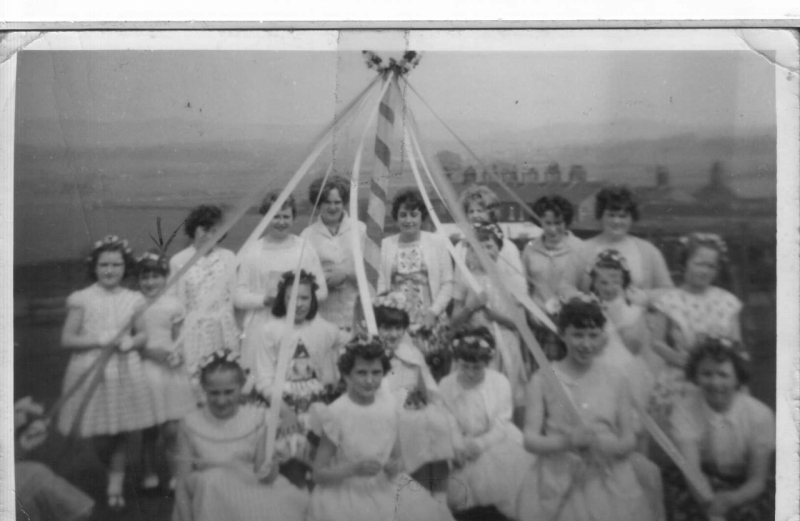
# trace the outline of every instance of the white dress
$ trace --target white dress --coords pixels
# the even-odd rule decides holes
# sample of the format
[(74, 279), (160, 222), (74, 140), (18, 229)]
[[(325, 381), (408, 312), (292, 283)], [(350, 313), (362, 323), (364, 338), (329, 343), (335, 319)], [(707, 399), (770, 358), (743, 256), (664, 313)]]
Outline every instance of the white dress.
[(457, 373), (450, 374), (441, 381), (440, 389), (447, 408), (455, 417), (463, 439), (473, 439), (483, 451), (478, 458), (453, 471), (448, 482), (448, 502), (453, 510), (461, 511), (472, 507), (493, 505), (507, 517), (514, 517), (516, 513), (516, 502), (522, 481), (533, 460), (532, 456), (525, 451), (522, 445), (522, 433), (512, 424), (512, 410), (511, 387), (505, 376), (491, 369), (486, 369), (483, 382), (470, 389), (464, 388), (458, 380)]
[[(96, 372), (92, 372), (64, 404), (58, 415), (58, 430), (64, 434), (69, 434), (83, 403), (85, 407), (78, 426), (78, 435), (85, 437), (114, 434), (142, 429), (158, 424), (153, 399), (148, 389), (140, 355), (137, 351), (122, 353), (118, 351), (113, 354), (105, 367), (102, 378), (90, 397), (89, 388)], [(79, 333), (88, 335), (115, 334), (124, 329), (130, 331), (135, 310), (142, 304), (143, 297), (138, 293), (122, 288), (110, 292), (97, 283), (68, 296), (67, 308), (82, 312), (83, 317)], [(64, 379), (63, 388), (65, 392), (71, 389), (101, 355), (102, 349), (75, 351), (71, 356)]]
[(310, 242), (295, 235), (290, 235), (283, 243), (275, 244), (267, 241), (263, 238), (249, 245), (242, 251), (237, 280), (235, 303), (237, 309), (244, 314), (243, 319), (242, 364), (249, 369), (253, 365), (253, 337), (271, 318), (271, 309), (264, 306), (264, 300), (267, 295), (276, 296), (279, 282), (285, 272), (295, 270), (298, 265), (315, 276), (318, 287), (316, 294), (319, 303), (326, 299), (328, 291), (320, 261), (314, 247)]
[[(181, 348), (187, 372), (193, 374), (202, 358), (219, 349), (226, 348), (235, 352), (239, 352), (239, 332), (233, 312), (233, 296), (235, 281), (236, 258), (230, 250), (216, 247), (207, 255), (199, 259), (178, 281), (174, 287), (174, 294), (182, 303), (186, 311), (186, 317), (183, 328), (186, 332)], [(173, 276), (186, 264), (197, 251), (192, 245), (170, 258), (170, 269)]]
[(255, 461), (257, 443), (263, 442), (265, 411), (250, 407), (241, 407), (233, 418), (221, 420), (216, 418), (205, 409), (198, 410), (187, 416), (181, 426), (181, 435), (190, 448), (189, 456), (198, 470), (194, 470), (178, 485), (173, 521), (305, 521), (309, 498), (308, 493), (292, 485), (286, 478), (279, 474), (271, 485), (261, 483), (256, 476)]
[[(382, 472), (374, 476), (366, 477), (354, 476), (334, 485), (317, 485), (312, 492), (308, 521), (444, 521), (453, 519), (448, 509), (434, 500), (430, 493), (414, 480), (402, 473), (391, 479)], [(343, 462), (356, 462), (374, 458), (384, 464), (389, 460), (397, 439), (397, 413), (392, 396), (382, 388), (376, 395), (375, 401), (369, 405), (357, 405), (345, 393), (325, 410), (322, 419), (323, 432), (337, 448), (331, 464), (337, 465)]]
[[(175, 369), (146, 358), (142, 362), (155, 407), (155, 413), (159, 423), (180, 419), (195, 408), (196, 404), (189, 375), (184, 364)], [(147, 336), (147, 348), (156, 348), (170, 351), (174, 350), (172, 331), (173, 325), (184, 319), (184, 309), (180, 301), (169, 295), (164, 295), (145, 310), (142, 316)]]

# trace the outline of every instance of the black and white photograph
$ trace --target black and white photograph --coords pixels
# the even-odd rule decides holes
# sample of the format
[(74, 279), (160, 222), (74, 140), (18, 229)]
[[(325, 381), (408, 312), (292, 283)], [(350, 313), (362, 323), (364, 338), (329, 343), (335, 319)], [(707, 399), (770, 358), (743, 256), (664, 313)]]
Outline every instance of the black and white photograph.
[(798, 43), (791, 31), (751, 29), (656, 30), (405, 30), (57, 32), (13, 35), (21, 49), (3, 61), (4, 182), (13, 198), (13, 373), (13, 469), (17, 520), (282, 521), (758, 521), (795, 515), (784, 480), (796, 487), (796, 408), (798, 270)]

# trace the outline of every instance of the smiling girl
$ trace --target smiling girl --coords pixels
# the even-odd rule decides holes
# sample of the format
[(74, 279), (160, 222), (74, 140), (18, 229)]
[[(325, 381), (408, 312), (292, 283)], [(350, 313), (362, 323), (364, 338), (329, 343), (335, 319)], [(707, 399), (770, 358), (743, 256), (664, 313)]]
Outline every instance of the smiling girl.
[(141, 295), (122, 286), (122, 281), (133, 270), (134, 262), (128, 242), (115, 236), (107, 236), (95, 244), (88, 261), (90, 277), (96, 281), (93, 285), (71, 294), (67, 300), (68, 312), (61, 338), (62, 346), (72, 351), (63, 384), (64, 390), (72, 389), (83, 374), (91, 368), (104, 351), (112, 349), (113, 353), (103, 371), (103, 376), (93, 394), (89, 395), (91, 378), (87, 378), (64, 404), (58, 418), (58, 430), (65, 435), (74, 434), (95, 439), (99, 454), (111, 453), (107, 491), (109, 508), (120, 509), (124, 507), (123, 485), (126, 463), (127, 445), (138, 430), (157, 424), (153, 398), (148, 389), (138, 348), (143, 346), (146, 338), (142, 331), (133, 336), (133, 318), (136, 311), (143, 303)]
[(561, 382), (580, 416), (581, 422), (577, 423), (559, 402), (555, 390), (546, 385), (540, 371), (535, 374), (529, 387), (524, 436), (525, 448), (537, 456), (526, 477), (518, 501), (518, 519), (525, 521), (585, 521), (596, 520), (647, 521), (656, 519), (660, 498), (657, 490), (646, 493), (631, 459), (636, 443), (631, 413), (632, 405), (627, 383), (620, 371), (597, 357), (607, 339), (604, 329), (606, 320), (599, 304), (590, 298), (577, 296), (565, 304), (559, 314), (558, 327), (567, 349), (566, 358), (552, 365), (555, 375)]
[(205, 406), (187, 416), (180, 426), (177, 458), (178, 480), (173, 521), (216, 521), (225, 520), (248, 521), (305, 521), (309, 494), (292, 486), (278, 471), (277, 461), (285, 455), (276, 452), (274, 461), (265, 464), (266, 419), (267, 413), (255, 407), (241, 405), (245, 373), (238, 361), (239, 357), (230, 351), (222, 350), (208, 355), (200, 364), (200, 381), (206, 397)]
[[(252, 368), (254, 361), (254, 339), (270, 318), (270, 312), (278, 296), (279, 283), (283, 274), (299, 265), (308, 272), (314, 275), (317, 285), (316, 298), (318, 302), (325, 301), (328, 292), (324, 273), (318, 256), (312, 244), (291, 232), (296, 215), (295, 199), (290, 195), (269, 225), (264, 236), (244, 249), (242, 253), (242, 260), (239, 268), (235, 302), (237, 309), (245, 313), (243, 326), (244, 330), (244, 338), (242, 344), (242, 361), (245, 367)], [(272, 192), (266, 196), (259, 210), (261, 215), (266, 215), (279, 197), (279, 192)]]
[(314, 478), (316, 485), (312, 494), (308, 521), (380, 521), (409, 520), (444, 521), (453, 519), (446, 507), (436, 502), (427, 490), (403, 473), (397, 440), (398, 418), (391, 394), (381, 387), (381, 383), (390, 366), (391, 353), (379, 338), (366, 339), (356, 338), (348, 344), (338, 363), (339, 369), (347, 384), (347, 391), (324, 411), (321, 420), (323, 434), (314, 465)]

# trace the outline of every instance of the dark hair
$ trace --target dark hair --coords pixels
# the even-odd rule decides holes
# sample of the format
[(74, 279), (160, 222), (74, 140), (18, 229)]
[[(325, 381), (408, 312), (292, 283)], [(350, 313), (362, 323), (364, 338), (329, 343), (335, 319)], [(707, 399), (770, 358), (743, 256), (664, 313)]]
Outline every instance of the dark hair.
[(234, 371), (238, 373), (239, 379), (242, 385), (246, 380), (246, 370), (240, 365), (238, 361), (230, 359), (228, 355), (231, 351), (227, 350), (221, 350), (208, 355), (199, 368), (199, 378), (201, 385), (204, 385), (208, 376), (213, 373), (224, 371)]
[(220, 223), (223, 218), (223, 211), (219, 206), (213, 205), (202, 205), (192, 209), (185, 222), (184, 228), (186, 233), (189, 238), (194, 239), (196, 230), (199, 226), (207, 229)]
[[(287, 314), (286, 304), (285, 300), (291, 289), (295, 278), (294, 271), (288, 271), (283, 274), (281, 279), (278, 284), (278, 291), (272, 309), (272, 314), (276, 317), (285, 317)], [(305, 320), (311, 320), (316, 316), (318, 309), (318, 302), (316, 294), (316, 290), (319, 288), (314, 275), (304, 270), (301, 270), (299, 284), (309, 286), (311, 291), (311, 302), (308, 314)]]
[(591, 281), (590, 288), (593, 293), (595, 292), (595, 284), (597, 277), (597, 269), (612, 269), (621, 271), (623, 275), (623, 289), (628, 288), (631, 283), (631, 275), (626, 263), (624, 262), (624, 258), (617, 250), (609, 249), (601, 252), (598, 256), (594, 264), (591, 268), (589, 273)]
[(355, 366), (356, 360), (360, 358), (368, 362), (380, 360), (385, 375), (391, 368), (391, 361), (392, 355), (391, 351), (387, 349), (381, 339), (378, 336), (368, 339), (357, 337), (353, 339), (345, 345), (345, 349), (338, 359), (337, 364), (340, 374), (344, 376), (349, 375)]
[(597, 220), (601, 219), (606, 211), (621, 211), (629, 213), (634, 221), (638, 221), (639, 217), (638, 205), (631, 191), (626, 186), (613, 186), (604, 188), (597, 193), (595, 201), (595, 216)]
[(410, 318), (408, 313), (404, 310), (386, 306), (374, 306), (373, 309), (378, 327), (401, 327), (406, 330), (410, 325)]
[(490, 239), (494, 242), (498, 249), (498, 250), (502, 250), (503, 244), (503, 234), (499, 227), (493, 223), (479, 223), (473, 223), (473, 227), (478, 241), (483, 242)]
[[(314, 206), (319, 199), (320, 204), (327, 201), (329, 195), (332, 190), (337, 190), (344, 206), (349, 203), (350, 187), (350, 181), (341, 176), (334, 175), (325, 180), (323, 176), (314, 180), (309, 186), (309, 202)], [(323, 181), (325, 181), (325, 185), (323, 187)]]
[(166, 277), (169, 275), (170, 271), (169, 263), (166, 255), (157, 250), (151, 250), (138, 258), (136, 262), (137, 273), (137, 277), (142, 278), (145, 274), (154, 273)]
[(132, 274), (135, 268), (135, 260), (126, 240), (122, 240), (115, 236), (110, 235), (95, 243), (93, 248), (87, 259), (88, 274), (91, 280), (97, 281), (97, 264), (101, 255), (107, 252), (119, 252), (123, 258), (124, 268), (123, 279)]
[(451, 344), (453, 348), (453, 358), (471, 363), (475, 363), (482, 362), (487, 363), (494, 357), (495, 347), (495, 340), (489, 329), (483, 326), (472, 328), (466, 328), (456, 331)]
[(393, 200), (391, 216), (397, 222), (399, 211), (403, 206), (409, 211), (417, 210), (420, 211), (423, 222), (430, 216), (420, 193), (417, 189), (409, 189), (399, 193)]
[[(273, 204), (278, 198), (280, 195), (280, 191), (272, 191), (265, 196), (259, 208), (259, 213), (262, 215), (266, 215), (270, 210)], [(292, 213), (292, 217), (295, 218), (297, 213), (295, 200), (293, 195), (290, 193), (280, 209), (290, 208)]]
[(739, 386), (746, 385), (750, 376), (744, 348), (741, 343), (710, 337), (705, 337), (694, 347), (690, 355), (685, 368), (685, 373), (688, 380), (696, 384), (697, 382), (697, 373), (700, 363), (708, 359), (718, 363), (723, 363), (729, 360), (733, 367)]
[(580, 297), (574, 297), (564, 304), (559, 312), (558, 321), (558, 325), (559, 331), (563, 333), (569, 326), (580, 329), (591, 328), (604, 328), (606, 320), (601, 307), (599, 303), (592, 298)]
[(565, 198), (559, 195), (553, 195), (551, 196), (544, 196), (536, 200), (532, 207), (532, 211), (538, 216), (532, 219), (538, 225), (542, 225), (541, 219), (543, 219), (547, 211), (553, 212), (555, 217), (560, 217), (568, 228), (571, 224), (574, 216), (574, 209), (572, 204)]

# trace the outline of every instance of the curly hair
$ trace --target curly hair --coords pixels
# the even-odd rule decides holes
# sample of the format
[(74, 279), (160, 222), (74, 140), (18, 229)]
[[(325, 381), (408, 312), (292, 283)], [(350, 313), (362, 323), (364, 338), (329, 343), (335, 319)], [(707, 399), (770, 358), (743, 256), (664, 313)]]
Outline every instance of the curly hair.
[[(309, 186), (309, 201), (313, 206), (319, 200), (320, 204), (326, 202), (331, 191), (337, 190), (344, 206), (349, 203), (350, 189), (350, 180), (338, 175), (332, 175), (325, 181), (324, 177), (316, 178)], [(323, 180), (325, 183), (323, 187)]]
[(429, 216), (428, 210), (420, 193), (417, 189), (409, 189), (401, 192), (393, 199), (391, 215), (393, 219), (397, 222), (399, 212), (402, 206), (408, 211), (418, 210), (421, 214), (423, 221), (427, 220)]
[(356, 360), (360, 358), (368, 362), (375, 360), (380, 360), (384, 373), (387, 373), (391, 368), (391, 362), (392, 355), (391, 351), (386, 348), (382, 340), (378, 336), (368, 339), (357, 337), (353, 339), (345, 346), (345, 350), (340, 356), (337, 362), (337, 367), (341, 375), (349, 375), (355, 366)]
[(483, 185), (471, 185), (462, 192), (458, 198), (464, 212), (468, 213), (470, 204), (477, 203), (481, 208), (489, 213), (490, 222), (496, 223), (499, 219), (499, 199), (495, 192)]
[(540, 226), (542, 225), (541, 219), (549, 210), (556, 218), (560, 217), (563, 221), (566, 227), (570, 226), (574, 217), (574, 207), (567, 199), (559, 195), (553, 195), (551, 196), (543, 196), (536, 200), (532, 206), (532, 210), (538, 218), (533, 218), (534, 223)]
[(190, 239), (194, 239), (196, 230), (199, 226), (206, 229), (210, 228), (220, 223), (223, 218), (223, 211), (219, 206), (213, 205), (202, 205), (191, 210), (185, 222), (184, 230), (186, 234)]
[[(259, 214), (263, 216), (269, 212), (273, 204), (279, 197), (281, 192), (277, 191), (272, 191), (265, 196), (259, 208)], [(295, 200), (293, 194), (289, 194), (282, 206), (281, 209), (289, 208), (292, 213), (292, 217), (295, 218), (297, 213)]]
[(489, 329), (483, 326), (472, 328), (466, 328), (458, 330), (454, 335), (451, 345), (453, 346), (453, 358), (466, 362), (475, 363), (482, 362), (487, 363), (493, 358), (495, 349), (495, 340)]
[(745, 385), (749, 382), (750, 374), (747, 362), (744, 355), (744, 348), (741, 343), (728, 341), (729, 340), (710, 337), (706, 337), (699, 342), (693, 349), (685, 367), (685, 372), (687, 379), (693, 383), (697, 384), (697, 374), (700, 363), (706, 360), (711, 360), (716, 363), (720, 364), (729, 361), (731, 362), (738, 383), (738, 387)]
[(571, 326), (578, 329), (595, 328), (601, 328), (605, 327), (606, 319), (598, 301), (584, 298), (577, 297), (571, 299), (562, 306), (558, 316), (558, 325), (559, 331), (563, 333), (567, 328)]
[(473, 223), (473, 227), (478, 241), (483, 242), (487, 240), (492, 240), (500, 251), (502, 250), (503, 244), (503, 234), (499, 227), (493, 223)]
[(124, 265), (123, 279), (129, 276), (135, 271), (136, 263), (131, 250), (127, 245), (127, 241), (123, 240), (109, 241), (113, 236), (108, 236), (102, 241), (97, 241), (87, 259), (88, 275), (92, 281), (97, 281), (97, 265), (100, 257), (103, 253), (110, 252), (117, 252), (121, 254)]
[(597, 193), (595, 201), (595, 218), (600, 221), (606, 211), (622, 211), (630, 214), (633, 221), (638, 221), (639, 217), (638, 205), (630, 189), (625, 186), (614, 186), (604, 188)]
[(700, 248), (707, 248), (717, 252), (718, 256), (718, 263), (720, 266), (727, 265), (728, 257), (727, 245), (724, 242), (721, 237), (715, 234), (699, 233), (692, 233), (681, 239), (682, 247), (679, 260), (681, 266), (685, 268), (689, 261)]
[[(287, 316), (286, 298), (290, 293), (295, 278), (294, 271), (291, 270), (283, 273), (282, 277), (278, 284), (278, 291), (272, 309), (272, 315), (278, 318)], [(319, 287), (313, 274), (301, 269), (299, 285), (309, 285), (311, 292), (311, 301), (308, 314), (305, 320), (312, 320), (316, 315), (318, 311), (318, 303), (316, 291)]]

